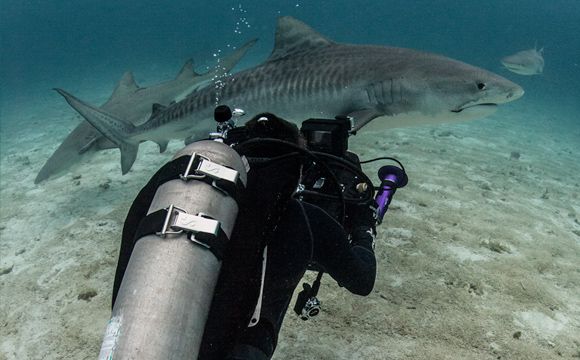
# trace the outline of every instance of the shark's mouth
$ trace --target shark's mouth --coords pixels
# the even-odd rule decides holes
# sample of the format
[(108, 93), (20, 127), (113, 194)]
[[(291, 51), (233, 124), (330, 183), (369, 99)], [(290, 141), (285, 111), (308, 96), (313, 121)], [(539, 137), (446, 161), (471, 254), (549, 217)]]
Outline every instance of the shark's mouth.
[(495, 103), (479, 103), (481, 104), (476, 104), (458, 107), (458, 108), (451, 110), (451, 112), (458, 113), (459, 113), (466, 109), (470, 109), (482, 107), (497, 107), (497, 104)]

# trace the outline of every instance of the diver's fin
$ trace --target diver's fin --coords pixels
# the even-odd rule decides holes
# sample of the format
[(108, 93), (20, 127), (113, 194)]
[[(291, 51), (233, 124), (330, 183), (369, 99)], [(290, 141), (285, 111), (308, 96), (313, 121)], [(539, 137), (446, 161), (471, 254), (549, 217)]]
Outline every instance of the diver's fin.
[(118, 119), (109, 114), (82, 101), (72, 95), (61, 89), (55, 89), (59, 94), (63, 96), (68, 103), (72, 107), (94, 127), (108, 139), (120, 148), (121, 152), (121, 161), (122, 173), (125, 174), (129, 171), (136, 158), (139, 144), (139, 142), (130, 139), (130, 137), (136, 128), (132, 123)]

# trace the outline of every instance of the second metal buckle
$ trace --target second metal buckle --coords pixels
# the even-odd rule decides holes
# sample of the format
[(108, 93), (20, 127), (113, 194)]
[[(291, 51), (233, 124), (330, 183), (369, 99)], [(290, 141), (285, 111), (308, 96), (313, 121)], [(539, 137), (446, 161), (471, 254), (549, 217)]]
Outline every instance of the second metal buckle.
[(189, 214), (186, 211), (171, 204), (167, 209), (167, 214), (161, 231), (156, 233), (159, 236), (163, 238), (168, 234), (180, 234), (184, 232), (191, 233), (190, 240), (191, 240), (205, 247), (209, 248), (208, 245), (195, 239), (195, 234), (201, 233), (215, 237), (217, 237), (220, 229), (220, 222), (216, 220), (209, 218), (202, 213), (197, 215)]

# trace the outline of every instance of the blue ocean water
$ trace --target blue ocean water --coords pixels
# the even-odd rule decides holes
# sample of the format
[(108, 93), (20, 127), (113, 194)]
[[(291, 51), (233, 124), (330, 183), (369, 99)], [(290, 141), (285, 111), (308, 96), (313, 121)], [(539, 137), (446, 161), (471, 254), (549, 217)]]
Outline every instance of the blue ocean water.
[[(209, 2), (171, 1), (29, 1), (3, 0), (0, 15), (1, 109), (10, 109), (13, 97), (33, 98), (30, 95), (58, 96), (49, 92), (52, 87), (62, 87), (79, 94), (98, 86), (112, 87), (123, 72), (131, 68), (143, 82), (151, 82), (171, 75), (169, 69), (178, 69), (184, 60), (193, 56), (201, 68), (213, 62), (212, 54), (240, 44), (252, 37), (259, 37), (259, 43), (241, 65), (248, 66), (266, 58), (271, 49), (276, 17), (283, 15), (295, 16), (329, 37), (342, 42), (381, 44), (413, 48), (440, 53), (500, 73), (522, 84), (528, 91), (526, 97), (538, 101), (551, 99), (558, 110), (574, 114), (579, 113), (580, 51), (580, 4), (573, 0), (542, 1), (538, 0), (489, 1), (485, 2), (448, 0), (436, 1), (302, 1), (232, 1), (220, 0)], [(540, 78), (526, 78), (509, 73), (501, 68), (498, 58), (529, 47), (545, 47), (546, 73)]]
[[(15, 358), (57, 358), (61, 352), (78, 351), (69, 358), (88, 358), (97, 351), (109, 309), (110, 283), (119, 239), (109, 235), (119, 234), (129, 202), (148, 175), (142, 166), (124, 178), (118, 174), (118, 153), (109, 168), (113, 177), (93, 183), (90, 165), (47, 185), (33, 185), (31, 180), (18, 189), (18, 171), (32, 179), (49, 154), (78, 123), (79, 118), (52, 88), (60, 87), (96, 105), (104, 102), (124, 72), (132, 69), (138, 83), (144, 86), (172, 78), (188, 58), (193, 57), (199, 72), (214, 66), (216, 58), (256, 36), (259, 41), (236, 69), (246, 68), (266, 60), (272, 48), (277, 16), (295, 16), (334, 41), (404, 47), (438, 53), (496, 72), (523, 86), (526, 96), (504, 107), (511, 109), (503, 124), (502, 106), (494, 117), (495, 122), (475, 121), (444, 131), (419, 129), (412, 137), (402, 131), (388, 137), (398, 155), (413, 154), (408, 167), (415, 177), (408, 193), (401, 192), (392, 214), (400, 222), (380, 230), (392, 237), (426, 243), (457, 237), (473, 241), (476, 251), (482, 239), (476, 237), (488, 231), (509, 242), (532, 260), (545, 252), (525, 252), (528, 238), (566, 241), (577, 246), (578, 230), (578, 181), (579, 165), (570, 161), (580, 150), (580, 2), (576, 0), (441, 0), (385, 1), (373, 0), (215, 1), (0, 0), (0, 166), (1, 191), (0, 204), (0, 262), (9, 257), (10, 273), (3, 274), (2, 286), (14, 294), (3, 332), (6, 340), (0, 344), (0, 357)], [(502, 68), (499, 58), (534, 46), (543, 47), (546, 64), (542, 76), (520, 76)], [(568, 284), (560, 276), (569, 268), (557, 263), (559, 253), (574, 254), (578, 246), (559, 249), (549, 248), (545, 267), (555, 269), (546, 282), (572, 290), (578, 283), (572, 270)], [(534, 311), (553, 300), (538, 290), (541, 301), (526, 293), (523, 297)], [(76, 297), (89, 285), (100, 292), (90, 303)], [(43, 209), (43, 222), (32, 226), (24, 220), (37, 215), (37, 205)], [(393, 272), (381, 271), (383, 289), (400, 288), (390, 285)], [(44, 317), (48, 332), (38, 335), (33, 318)], [(28, 133), (41, 144), (20, 143), (18, 137)], [(377, 323), (387, 317), (375, 316), (374, 309), (382, 305), (365, 305)], [(420, 149), (419, 138), (429, 138), (431, 149)], [(30, 317), (20, 316), (22, 299), (39, 305), (23, 304)], [(373, 134), (369, 143), (380, 144), (386, 135)], [(479, 156), (482, 148), (492, 153), (486, 164)], [(28, 226), (27, 243), (20, 244), (21, 229)], [(463, 190), (482, 196), (465, 202)], [(527, 263), (516, 273), (529, 278)], [(448, 210), (458, 209), (452, 222), (446, 218)], [(396, 253), (395, 246), (382, 245), (383, 252)], [(522, 156), (521, 162), (511, 161), (510, 151)], [(489, 221), (483, 223), (467, 224), (478, 216)], [(92, 235), (102, 242), (95, 252)], [(453, 161), (461, 154), (470, 164)], [(553, 350), (549, 343), (540, 343), (546, 352)], [(502, 345), (515, 342), (509, 333)], [(383, 269), (397, 263), (382, 260)], [(428, 310), (439, 311), (440, 300)], [(425, 278), (425, 289), (436, 280)], [(414, 281), (426, 276), (422, 268)], [(518, 300), (512, 287), (507, 295)], [(474, 297), (466, 291), (467, 303)], [(378, 295), (370, 301), (387, 299)], [(470, 234), (454, 233), (459, 228)], [(400, 323), (402, 331), (411, 325)], [(367, 334), (376, 333), (374, 324)], [(503, 137), (494, 144), (499, 131)], [(437, 182), (442, 176), (452, 180)], [(68, 248), (78, 249), (73, 256)], [(421, 291), (404, 295), (414, 297)], [(302, 342), (291, 345), (301, 349)], [(468, 346), (474, 351), (483, 347)]]

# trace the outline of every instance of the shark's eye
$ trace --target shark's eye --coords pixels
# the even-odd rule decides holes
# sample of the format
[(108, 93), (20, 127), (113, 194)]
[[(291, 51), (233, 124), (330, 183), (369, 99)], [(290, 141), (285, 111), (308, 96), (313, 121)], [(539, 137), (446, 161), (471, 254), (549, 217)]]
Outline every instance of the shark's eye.
[(482, 82), (478, 82), (477, 85), (478, 89), (480, 90), (484, 90), (486, 88), (486, 84)]

